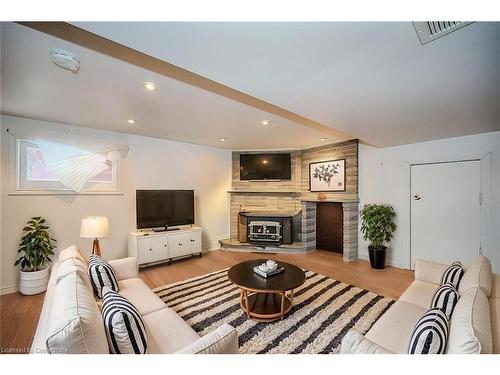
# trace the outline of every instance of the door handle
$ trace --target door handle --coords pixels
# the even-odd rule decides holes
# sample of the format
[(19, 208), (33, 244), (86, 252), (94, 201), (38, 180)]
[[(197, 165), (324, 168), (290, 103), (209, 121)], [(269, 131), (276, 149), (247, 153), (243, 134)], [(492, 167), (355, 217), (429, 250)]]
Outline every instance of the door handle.
[(413, 198), (418, 201), (419, 200), (421, 200), (421, 195), (418, 193), (416, 193)]

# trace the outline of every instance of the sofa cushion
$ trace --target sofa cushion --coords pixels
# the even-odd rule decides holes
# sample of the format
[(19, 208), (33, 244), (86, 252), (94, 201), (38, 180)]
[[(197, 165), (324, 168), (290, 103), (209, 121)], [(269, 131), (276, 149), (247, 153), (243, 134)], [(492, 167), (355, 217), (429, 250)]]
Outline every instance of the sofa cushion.
[(140, 278), (134, 278), (119, 281), (120, 294), (130, 301), (138, 310), (142, 316), (162, 309), (166, 307), (165, 303), (154, 293), (151, 290)]
[(500, 274), (493, 274), (491, 294), (489, 300), (490, 305), (492, 333), (493, 345), (493, 352), (496, 354), (500, 354)]
[(58, 258), (58, 262), (62, 262), (66, 260), (67, 259), (73, 258), (77, 258), (81, 260), (85, 265), (88, 263), (76, 246), (73, 245), (66, 248), (59, 253)]
[(138, 278), (139, 276), (138, 260), (134, 257), (129, 257), (120, 259), (113, 260), (109, 260), (108, 263), (113, 269), (114, 273), (118, 280), (121, 280), (133, 278)]
[(448, 343), (447, 353), (456, 354), (469, 354), (492, 353), (492, 335), (490, 319), (490, 309), (488, 300), (481, 288), (472, 288), (463, 293), (460, 297), (457, 303), (451, 319), (450, 331)]
[(364, 336), (355, 330), (352, 329), (342, 338), (340, 350), (340, 354), (395, 354), (382, 347), (368, 339)]
[(467, 268), (463, 277), (460, 283), (458, 290), (461, 295), (469, 289), (477, 287), (481, 287), (486, 296), (489, 297), (491, 293), (492, 283), (492, 276), (491, 263), (486, 257), (482, 256), (477, 256), (471, 263)]
[(450, 320), (454, 309), (459, 297), (458, 292), (454, 286), (450, 283), (447, 283), (438, 288), (433, 296), (430, 308), (440, 308), (445, 314), (448, 320)]
[(438, 307), (428, 309), (415, 325), (410, 341), (408, 350), (409, 354), (444, 354), (445, 352), (449, 329), (447, 315)]
[(68, 275), (60, 280), (54, 288), (49, 315), (50, 316), (46, 333), (46, 346), (49, 353), (69, 353), (73, 354), (90, 353), (98, 354), (101, 353), (109, 353), (108, 345), (103, 325), (103, 321), (91, 290), (89, 290), (85, 283), (77, 273), (73, 273)]
[(70, 274), (77, 273), (85, 282), (90, 291), (93, 288), (85, 265), (79, 258), (69, 258), (61, 262), (60, 262), (56, 271), (56, 284), (60, 282), (63, 278)]
[(370, 340), (386, 349), (395, 353), (407, 353), (410, 340), (416, 322), (420, 319), (427, 309), (416, 305), (399, 300), (394, 303), (377, 321), (367, 333), (366, 337)]
[(430, 261), (420, 260), (415, 260), (415, 280), (428, 282), (434, 284), (441, 285), (442, 277), (448, 266), (440, 263)]
[(432, 299), (436, 291), (439, 287), (438, 285), (423, 281), (415, 280), (405, 291), (400, 297), (399, 300), (402, 301), (417, 305), (427, 310), (430, 307)]
[(145, 354), (147, 349), (147, 336), (145, 326), (139, 313), (135, 307), (125, 298), (118, 293), (106, 287), (103, 291), (102, 314), (106, 333), (110, 350), (112, 354)]
[(166, 307), (162, 309), (143, 316), (143, 320), (146, 326), (146, 330), (148, 338), (148, 349), (147, 353), (151, 354), (158, 353), (173, 353), (198, 340), (200, 337), (185, 321), (170, 308)]
[(201, 337), (195, 341), (176, 352), (176, 354), (239, 354), (238, 334), (235, 328), (228, 324), (224, 323), (216, 329)]
[(118, 281), (111, 266), (104, 260), (100, 257), (95, 255), (91, 255), (88, 265), (88, 270), (93, 288), (99, 298), (102, 298), (104, 288), (108, 288), (118, 293), (119, 289)]
[(493, 349), (493, 353), (500, 354), (500, 299), (494, 298), (489, 299), (490, 308), (490, 312), (492, 333)]

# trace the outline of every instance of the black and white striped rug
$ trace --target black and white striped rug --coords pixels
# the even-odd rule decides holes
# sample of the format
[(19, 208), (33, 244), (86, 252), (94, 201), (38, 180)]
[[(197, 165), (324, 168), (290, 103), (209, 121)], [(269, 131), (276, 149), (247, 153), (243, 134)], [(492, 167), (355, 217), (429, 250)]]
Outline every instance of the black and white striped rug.
[(306, 271), (306, 282), (295, 293), (294, 305), (283, 321), (277, 321), (269, 323), (262, 323), (247, 319), (239, 305), (240, 289), (230, 282), (227, 277), (227, 269), (160, 287), (153, 290), (167, 305), (173, 309), (200, 335), (204, 335), (214, 330), (223, 323), (228, 323), (237, 329), (239, 336), (240, 353), (337, 353), (342, 337), (352, 328), (364, 334), (386, 310), (393, 304), (393, 300), (310, 271)]

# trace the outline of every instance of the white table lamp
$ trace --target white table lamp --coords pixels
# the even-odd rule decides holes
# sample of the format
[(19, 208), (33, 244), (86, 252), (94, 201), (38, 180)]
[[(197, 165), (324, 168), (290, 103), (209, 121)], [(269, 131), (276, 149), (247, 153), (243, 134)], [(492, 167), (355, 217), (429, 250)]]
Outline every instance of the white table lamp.
[(81, 220), (80, 238), (94, 238), (93, 245), (92, 254), (99, 256), (101, 256), (101, 253), (99, 243), (99, 238), (107, 237), (109, 233), (109, 221), (107, 217), (86, 217)]

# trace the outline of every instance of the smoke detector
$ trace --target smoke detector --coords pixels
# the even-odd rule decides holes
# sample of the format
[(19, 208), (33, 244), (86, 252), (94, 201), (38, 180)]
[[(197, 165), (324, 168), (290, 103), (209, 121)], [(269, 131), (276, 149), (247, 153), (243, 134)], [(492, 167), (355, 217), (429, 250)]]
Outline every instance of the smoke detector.
[(71, 53), (67, 51), (60, 49), (52, 49), (50, 52), (52, 61), (55, 65), (63, 69), (68, 70), (75, 74), (79, 72), (80, 66), (80, 62), (77, 57), (76, 57)]

